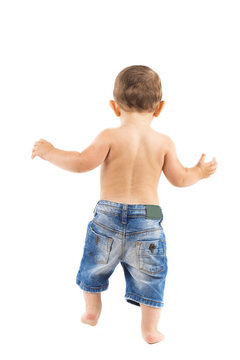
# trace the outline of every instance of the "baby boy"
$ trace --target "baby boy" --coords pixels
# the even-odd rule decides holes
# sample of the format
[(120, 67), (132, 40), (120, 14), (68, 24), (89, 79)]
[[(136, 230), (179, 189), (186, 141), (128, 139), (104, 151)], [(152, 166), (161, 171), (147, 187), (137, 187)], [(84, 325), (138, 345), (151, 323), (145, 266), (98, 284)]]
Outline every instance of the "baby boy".
[(32, 159), (37, 156), (65, 170), (79, 173), (89, 171), (101, 165), (101, 183), (100, 198), (94, 209), (94, 215), (87, 227), (84, 248), (79, 270), (76, 277), (76, 282), (83, 291), (83, 295), (86, 303), (86, 310), (82, 316), (81, 321), (92, 326), (97, 324), (102, 309), (101, 292), (107, 289), (109, 284), (109, 278), (117, 265), (121, 262), (126, 282), (126, 290), (125, 297), (128, 303), (140, 307), (141, 311), (141, 331), (143, 339), (150, 344), (160, 342), (165, 337), (158, 329), (161, 308), (163, 307), (165, 281), (168, 269), (166, 239), (162, 225), (163, 215), (159, 202), (157, 189), (162, 170), (171, 184), (178, 187), (183, 187), (192, 185), (201, 179), (208, 178), (216, 171), (217, 163), (215, 158), (209, 162), (205, 162), (205, 154), (202, 154), (196, 165), (190, 168), (184, 167), (178, 159), (174, 143), (170, 137), (151, 128), (152, 117), (157, 117), (163, 109), (165, 103), (162, 99), (162, 89), (159, 75), (148, 66), (136, 65), (123, 69), (116, 77), (113, 94), (114, 100), (110, 100), (110, 105), (115, 114), (120, 120), (120, 127), (108, 128), (101, 131), (87, 148), (81, 152), (60, 150), (42, 138), (34, 144), (32, 151)]

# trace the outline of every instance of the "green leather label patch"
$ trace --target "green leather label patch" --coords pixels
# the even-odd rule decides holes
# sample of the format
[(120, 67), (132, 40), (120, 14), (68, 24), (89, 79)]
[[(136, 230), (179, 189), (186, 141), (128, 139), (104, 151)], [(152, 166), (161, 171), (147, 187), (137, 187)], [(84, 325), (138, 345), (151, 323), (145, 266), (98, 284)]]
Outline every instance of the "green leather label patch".
[(146, 209), (146, 218), (157, 219), (161, 219), (162, 217), (162, 212), (160, 207), (156, 205), (145, 205)]

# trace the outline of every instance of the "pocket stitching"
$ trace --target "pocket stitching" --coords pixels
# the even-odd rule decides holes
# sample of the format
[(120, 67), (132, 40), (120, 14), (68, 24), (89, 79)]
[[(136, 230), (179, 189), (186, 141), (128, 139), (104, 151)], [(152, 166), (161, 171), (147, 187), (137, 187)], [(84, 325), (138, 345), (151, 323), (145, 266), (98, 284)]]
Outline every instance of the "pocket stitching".
[[(87, 250), (88, 254), (93, 258), (96, 263), (107, 264), (109, 259), (111, 249), (111, 245), (113, 241), (113, 239), (104, 235), (99, 234), (94, 231), (90, 225), (88, 233)], [(92, 231), (92, 233), (96, 235), (100, 238), (102, 237), (108, 239), (107, 248), (103, 248), (105, 257), (104, 256), (105, 261), (101, 261), (97, 260), (93, 253), (90, 252), (89, 245), (90, 241), (90, 237), (89, 232)]]
[[(140, 256), (141, 247), (142, 243), (144, 243), (144, 241), (136, 241), (137, 251), (138, 258), (138, 262), (139, 270), (147, 274), (152, 275), (160, 273), (164, 271), (166, 266), (165, 265), (165, 258), (166, 254), (165, 243), (164, 239), (157, 240), (162, 243), (163, 249), (163, 255), (160, 256), (163, 258), (163, 264), (161, 269), (157, 271), (149, 271), (145, 269), (145, 268), (141, 266), (141, 259), (140, 261), (141, 255)], [(146, 240), (150, 243), (151, 243), (151, 240)], [(153, 239), (152, 241), (154, 241)], [(143, 265), (144, 267), (144, 264)]]

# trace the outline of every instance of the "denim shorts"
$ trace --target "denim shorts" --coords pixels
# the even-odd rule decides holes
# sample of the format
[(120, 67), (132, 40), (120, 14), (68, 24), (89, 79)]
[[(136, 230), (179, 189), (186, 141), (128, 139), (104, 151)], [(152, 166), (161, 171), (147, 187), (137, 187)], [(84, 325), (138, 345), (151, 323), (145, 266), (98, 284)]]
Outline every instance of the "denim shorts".
[(76, 279), (76, 283), (86, 292), (95, 293), (101, 292), (107, 289), (109, 285), (109, 278), (120, 261), (123, 268), (126, 282), (126, 289), (125, 298), (127, 302), (135, 305), (140, 306), (140, 303), (157, 308), (163, 307), (163, 300), (165, 284), (165, 280), (168, 269), (166, 249), (166, 239), (162, 225), (163, 215), (161, 207), (157, 205), (135, 204), (129, 204), (114, 202), (106, 200), (99, 200), (96, 205), (94, 211), (94, 216), (87, 226), (84, 248), (82, 257)]

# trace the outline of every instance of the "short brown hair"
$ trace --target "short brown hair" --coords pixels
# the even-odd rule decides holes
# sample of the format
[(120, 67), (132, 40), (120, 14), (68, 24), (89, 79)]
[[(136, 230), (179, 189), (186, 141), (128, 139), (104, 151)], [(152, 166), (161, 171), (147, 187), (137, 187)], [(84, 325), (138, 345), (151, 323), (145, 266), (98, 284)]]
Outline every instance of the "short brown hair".
[(134, 65), (125, 68), (118, 74), (115, 80), (113, 94), (115, 100), (122, 109), (128, 112), (134, 111), (143, 112), (154, 112), (158, 104), (162, 98), (162, 92), (161, 81), (159, 75), (149, 67), (142, 65)]

